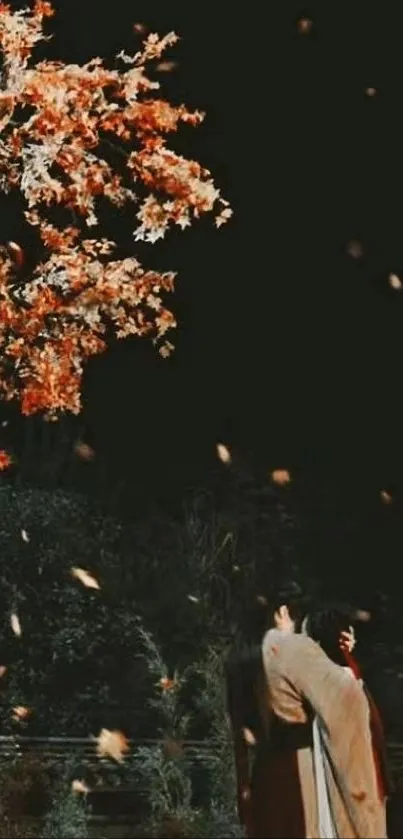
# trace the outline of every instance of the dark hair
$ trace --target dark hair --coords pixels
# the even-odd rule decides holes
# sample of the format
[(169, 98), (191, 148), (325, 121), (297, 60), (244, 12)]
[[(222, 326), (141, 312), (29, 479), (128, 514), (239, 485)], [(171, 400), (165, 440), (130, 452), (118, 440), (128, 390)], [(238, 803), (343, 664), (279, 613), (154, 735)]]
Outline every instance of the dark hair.
[(338, 664), (343, 665), (347, 662), (339, 645), (341, 633), (349, 630), (354, 620), (354, 612), (350, 607), (344, 604), (328, 604), (311, 612), (307, 617), (307, 621), (306, 630), (309, 636), (319, 644), (331, 660)]
[(239, 642), (232, 647), (227, 658), (226, 665), (227, 706), (234, 729), (238, 728), (237, 733), (239, 737), (239, 728), (246, 727), (252, 731), (258, 740), (261, 736), (261, 725), (260, 714), (257, 699), (257, 692), (259, 681), (263, 672), (261, 649), (260, 644), (255, 645)]
[(268, 595), (260, 594), (256, 595), (256, 600), (246, 612), (242, 635), (243, 639), (253, 644), (260, 644), (266, 631), (274, 626), (274, 616), (281, 606), (286, 605), (289, 611), (291, 619), (295, 622), (298, 631), (302, 620), (308, 609), (309, 601), (303, 594), (299, 584), (292, 581), (272, 588)]
[(269, 624), (272, 626), (274, 615), (283, 605), (287, 606), (291, 618), (298, 626), (307, 610), (308, 601), (307, 597), (303, 594), (301, 587), (294, 581), (290, 581), (278, 588), (276, 592), (269, 598), (267, 611)]

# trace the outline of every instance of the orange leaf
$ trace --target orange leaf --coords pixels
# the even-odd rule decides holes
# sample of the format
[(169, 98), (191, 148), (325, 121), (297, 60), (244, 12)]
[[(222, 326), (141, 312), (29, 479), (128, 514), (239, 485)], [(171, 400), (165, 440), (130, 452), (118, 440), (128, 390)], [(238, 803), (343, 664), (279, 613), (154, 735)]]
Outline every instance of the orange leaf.
[(380, 493), (381, 500), (386, 504), (390, 504), (393, 502), (393, 498), (390, 493), (384, 490), (383, 489)]
[(369, 97), (373, 97), (375, 96), (377, 92), (376, 88), (372, 87), (367, 87), (365, 91), (366, 95)]
[(12, 719), (16, 721), (26, 720), (32, 714), (32, 710), (25, 706), (16, 706), (11, 710), (13, 711), (12, 715)]
[(290, 474), (287, 470), (283, 469), (275, 469), (271, 474), (272, 479), (274, 483), (278, 484), (280, 486), (284, 486), (289, 483), (290, 483), (291, 479)]
[(7, 667), (3, 665), (1, 666), (0, 667), (0, 678), (4, 676), (5, 675), (7, 671)]
[(298, 31), (301, 34), (307, 34), (311, 31), (313, 24), (312, 20), (308, 18), (303, 18), (298, 21), (297, 25)]
[(12, 459), (10, 455), (4, 450), (0, 450), (0, 471), (4, 471), (5, 470), (11, 465), (12, 461)]
[(82, 441), (78, 441), (75, 445), (74, 450), (77, 455), (82, 459), (88, 461), (95, 459), (95, 452), (89, 445)]
[(96, 579), (84, 569), (73, 567), (71, 571), (72, 576), (81, 582), (85, 587), (93, 589), (100, 590), (100, 586)]
[(99, 757), (109, 757), (118, 762), (123, 762), (123, 754), (129, 751), (129, 741), (123, 733), (117, 730), (109, 730), (104, 728), (100, 732), (97, 739), (97, 753)]
[(172, 679), (167, 676), (160, 678), (159, 684), (160, 688), (165, 692), (166, 691), (171, 690), (176, 686), (176, 682)]
[(11, 257), (13, 261), (17, 268), (21, 268), (24, 261), (24, 255), (23, 251), (19, 245), (14, 242), (10, 241), (7, 245)]
[(253, 733), (249, 728), (243, 726), (242, 731), (242, 732), (244, 739), (247, 744), (252, 746), (256, 745), (256, 739)]
[(90, 789), (84, 781), (76, 779), (75, 778), (72, 782), (72, 791), (78, 793), (84, 794), (88, 794), (90, 791)]

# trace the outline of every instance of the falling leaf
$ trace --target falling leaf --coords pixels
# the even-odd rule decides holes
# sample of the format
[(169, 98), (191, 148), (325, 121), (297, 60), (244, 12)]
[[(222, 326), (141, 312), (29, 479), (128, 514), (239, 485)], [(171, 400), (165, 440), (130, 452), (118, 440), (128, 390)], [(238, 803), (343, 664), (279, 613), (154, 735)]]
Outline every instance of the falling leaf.
[(26, 530), (22, 528), (21, 532), (21, 536), (23, 541), (27, 543), (30, 541), (29, 536)]
[(365, 610), (358, 609), (355, 613), (355, 618), (357, 621), (364, 622), (369, 622), (371, 619), (371, 612)]
[(159, 835), (168, 839), (179, 839), (179, 837), (184, 837), (189, 835), (188, 824), (185, 823), (184, 817), (180, 817), (167, 813), (162, 818), (160, 825), (160, 830)]
[(220, 551), (224, 549), (224, 548), (229, 542), (233, 542), (234, 540), (233, 532), (229, 531), (226, 534), (220, 547)]
[(172, 353), (174, 349), (174, 345), (170, 342), (169, 341), (165, 341), (165, 342), (159, 349), (159, 354), (164, 358), (168, 358)]
[(220, 227), (228, 221), (233, 215), (233, 211), (230, 207), (226, 207), (216, 216), (215, 223), (216, 227), (218, 228)]
[(377, 92), (376, 88), (372, 87), (367, 87), (365, 90), (365, 92), (368, 97), (373, 97), (375, 96)]
[(290, 483), (291, 479), (290, 474), (286, 469), (276, 469), (271, 473), (271, 477), (274, 483), (278, 484), (280, 486), (284, 486), (289, 483)]
[(0, 678), (4, 676), (5, 675), (7, 671), (7, 667), (3, 665), (1, 666), (0, 667)]
[(0, 450), (0, 471), (4, 471), (5, 470), (11, 465), (12, 461), (12, 459), (10, 455), (4, 450)]
[(165, 61), (158, 63), (156, 66), (156, 70), (159, 72), (170, 72), (177, 67), (177, 62), (171, 61)]
[(385, 504), (390, 504), (393, 502), (393, 498), (391, 495), (391, 494), (384, 490), (383, 489), (380, 493), (380, 496), (382, 500)]
[(229, 450), (224, 444), (220, 443), (218, 443), (216, 449), (218, 458), (222, 461), (222, 462), (227, 464), (231, 462), (231, 454)]
[(3, 132), (3, 130), (9, 123), (14, 109), (13, 106), (13, 96), (8, 95), (5, 93), (0, 93), (0, 132)]
[(302, 18), (298, 21), (297, 25), (298, 31), (301, 34), (308, 34), (312, 29), (313, 23), (311, 19), (307, 18)]
[(78, 441), (75, 445), (74, 450), (75, 452), (82, 460), (89, 461), (93, 460), (95, 457), (95, 451), (86, 443), (82, 441)]
[(19, 637), (22, 635), (22, 630), (19, 618), (17, 614), (12, 612), (10, 622), (11, 623), (11, 627), (15, 635)]
[(161, 678), (159, 682), (159, 686), (162, 690), (164, 692), (171, 690), (175, 687), (176, 683), (174, 679), (172, 679), (167, 676)]
[(163, 749), (166, 756), (171, 759), (180, 759), (184, 757), (184, 745), (183, 741), (174, 739), (168, 736), (163, 740)]
[(12, 709), (12, 719), (16, 721), (21, 721), (26, 719), (32, 714), (32, 710), (25, 706), (17, 706)]
[(267, 598), (261, 595), (257, 595), (256, 600), (258, 604), (263, 606), (267, 606), (268, 604)]
[(193, 603), (200, 603), (199, 598), (189, 594), (187, 599)]
[(256, 739), (253, 733), (249, 728), (243, 726), (242, 731), (242, 732), (244, 739), (247, 744), (252, 746), (256, 745)]
[(76, 779), (75, 778), (72, 782), (72, 791), (78, 793), (84, 794), (88, 794), (90, 791), (90, 789), (84, 781)]
[(133, 26), (134, 31), (137, 33), (142, 35), (146, 33), (147, 29), (147, 28), (144, 24), (140, 23), (135, 23)]
[(7, 247), (10, 253), (12, 259), (17, 268), (21, 268), (23, 264), (24, 260), (24, 254), (22, 248), (16, 243), (11, 241), (7, 243)]
[(392, 289), (400, 291), (401, 290), (403, 285), (401, 280), (400, 279), (396, 274), (390, 272), (388, 280), (389, 284)]
[(123, 762), (123, 754), (129, 751), (129, 741), (123, 733), (117, 730), (109, 730), (104, 728), (100, 732), (97, 738), (97, 753), (99, 757), (109, 757), (120, 763)]
[(232, 568), (233, 572), (239, 572), (240, 570), (240, 569), (239, 565), (235, 565), (237, 564), (233, 565)]
[(357, 240), (351, 240), (348, 244), (346, 248), (348, 255), (355, 259), (358, 259), (362, 257), (364, 252), (362, 244)]
[(86, 570), (76, 567), (72, 567), (71, 572), (72, 576), (80, 581), (85, 587), (93, 589), (100, 590), (100, 586), (97, 580), (90, 574)]

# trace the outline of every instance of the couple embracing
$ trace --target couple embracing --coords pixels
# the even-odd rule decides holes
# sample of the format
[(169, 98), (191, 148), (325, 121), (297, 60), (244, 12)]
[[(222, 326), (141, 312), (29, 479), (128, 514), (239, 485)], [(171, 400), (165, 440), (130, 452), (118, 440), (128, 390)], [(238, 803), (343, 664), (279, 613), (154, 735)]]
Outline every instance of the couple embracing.
[[(278, 595), (270, 610), (271, 627), (265, 634), (261, 648), (261, 666), (254, 670), (243, 667), (244, 676), (238, 679), (233, 668), (228, 682), (230, 710), (234, 734), (238, 782), (238, 807), (249, 839), (318, 839), (383, 839), (386, 835), (386, 800), (389, 793), (382, 725), (377, 710), (360, 677), (357, 665), (351, 654), (354, 638), (350, 615), (340, 607), (323, 608), (301, 619), (301, 596), (294, 588)], [(247, 743), (253, 743), (252, 767)]]

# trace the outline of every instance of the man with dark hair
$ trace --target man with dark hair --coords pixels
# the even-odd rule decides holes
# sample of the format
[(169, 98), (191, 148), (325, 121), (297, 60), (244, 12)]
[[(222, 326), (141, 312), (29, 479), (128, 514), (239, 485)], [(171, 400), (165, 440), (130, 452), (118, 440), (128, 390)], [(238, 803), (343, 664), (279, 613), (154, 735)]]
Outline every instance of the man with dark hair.
[[(229, 691), (230, 713), (234, 730), (238, 783), (238, 799), (240, 815), (250, 839), (314, 838), (327, 839), (372, 839), (386, 837), (384, 811), (379, 802), (371, 744), (368, 704), (359, 683), (348, 675), (344, 669), (333, 663), (313, 640), (298, 633), (305, 605), (299, 589), (294, 583), (277, 593), (269, 608), (271, 628), (264, 636), (260, 659), (251, 646), (249, 669), (244, 682), (232, 672)], [(327, 781), (334, 822), (324, 833), (319, 817), (313, 758), (312, 724), (315, 716), (323, 722), (327, 738), (329, 772)], [(248, 745), (254, 744), (254, 765), (249, 773)], [(350, 640), (344, 629), (340, 642), (348, 645)]]
[(325, 603), (322, 602), (319, 607), (310, 609), (303, 622), (302, 629), (306, 634), (319, 644), (330, 659), (341, 666), (346, 666), (346, 652), (341, 646), (339, 642), (341, 634), (348, 631), (355, 640), (354, 624), (356, 611), (346, 604), (342, 603), (329, 602)]

